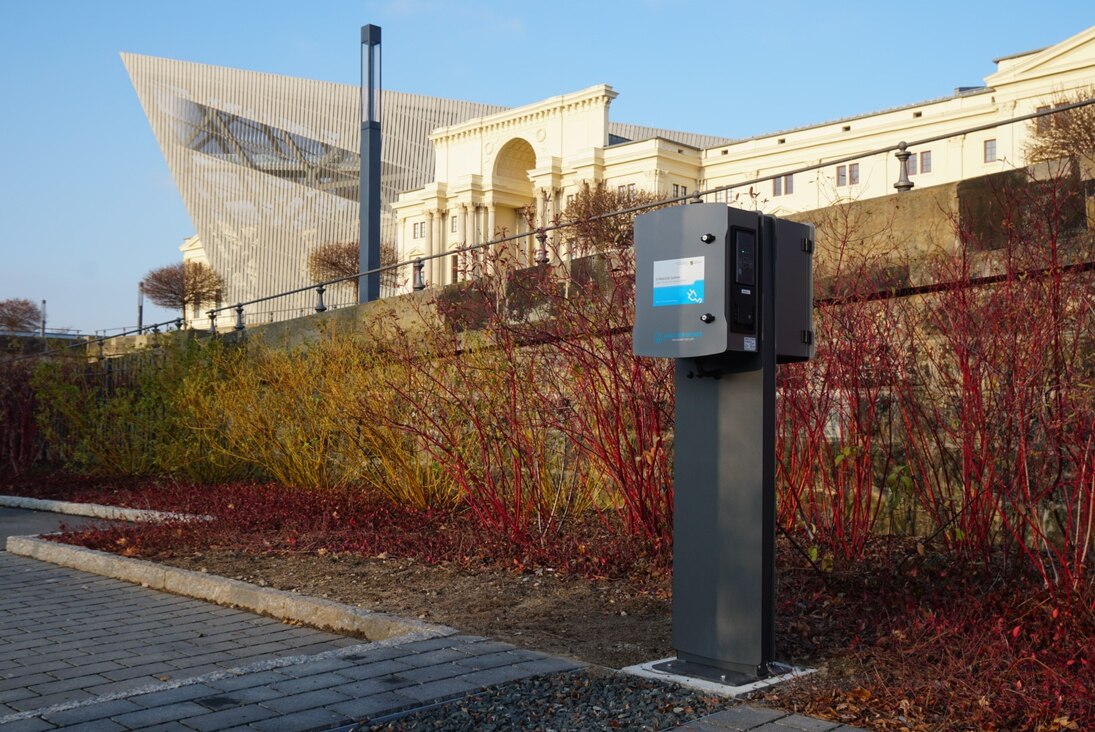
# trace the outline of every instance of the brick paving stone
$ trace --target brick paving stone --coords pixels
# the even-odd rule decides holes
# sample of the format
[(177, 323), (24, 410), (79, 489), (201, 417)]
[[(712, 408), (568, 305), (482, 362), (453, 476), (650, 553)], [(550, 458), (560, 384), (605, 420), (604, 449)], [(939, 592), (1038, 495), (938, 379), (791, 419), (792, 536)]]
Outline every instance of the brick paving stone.
[(211, 686), (203, 684), (191, 684), (187, 685), (128, 697), (129, 701), (143, 708), (149, 708), (196, 700), (205, 697), (217, 695), (219, 692)]
[(312, 661), (300, 665), (284, 667), (278, 670), (282, 675), (294, 678), (332, 671), (342, 674), (347, 670), (353, 667), (354, 662), (341, 657), (333, 657)]
[(118, 694), (131, 693), (157, 682), (144, 676), (120, 681), (114, 681), (87, 687), (86, 691), (95, 696), (102, 696)]
[(483, 687), (492, 686), (517, 680), (527, 678), (531, 675), (527, 670), (520, 669), (512, 665), (504, 665), (474, 672), (474, 676), (468, 677), (474, 679), (476, 683)]
[(350, 653), (339, 656), (340, 658), (354, 662), (375, 662), (392, 659), (396, 659), (410, 654), (399, 645), (392, 645), (388, 646), (383, 646), (358, 653)]
[(535, 674), (553, 673), (555, 672), (573, 670), (581, 668), (581, 664), (567, 659), (552, 657), (543, 657), (538, 659), (528, 661), (514, 665), (515, 669), (525, 670), (529, 671), (530, 675)]
[(249, 705), (215, 712), (210, 712), (200, 716), (186, 718), (183, 722), (186, 726), (203, 732), (213, 732), (240, 725), (247, 725), (254, 722), (276, 716), (278, 712), (256, 705)]
[[(336, 686), (347, 683), (350, 679), (335, 672), (329, 672), (306, 676), (302, 676), (274, 684), (270, 687), (275, 690), (287, 695), (297, 694), (308, 691)], [(311, 664), (305, 664), (306, 669)]]
[(473, 656), (462, 660), (455, 661), (455, 664), (475, 670), (480, 670), (492, 668), (500, 666), (510, 666), (527, 659), (517, 657), (512, 649), (477, 656)]
[(468, 675), (470, 670), (465, 667), (452, 663), (447, 663), (415, 668), (407, 671), (399, 672), (399, 675), (404, 678), (421, 683)]
[(707, 716), (684, 725), (678, 729), (690, 732), (698, 732), (702, 730), (709, 730), (713, 732), (741, 732), (747, 730), (752, 730), (787, 716), (787, 713), (777, 710), (745, 705), (739, 705)]
[(55, 729), (54, 725), (48, 723), (38, 719), (27, 719), (6, 723), (4, 726), (4, 732), (38, 732), (41, 730), (46, 730)]
[(28, 687), (33, 691), (43, 697), (49, 695), (60, 692), (64, 692), (86, 688), (101, 683), (108, 683), (110, 680), (100, 676), (91, 674), (86, 676), (78, 676), (66, 679), (57, 680)]
[(778, 727), (785, 727), (793, 730), (805, 732), (830, 732), (841, 724), (839, 723), (818, 719), (796, 714), (792, 714), (772, 722)]
[(67, 691), (38, 696), (31, 698), (9, 701), (8, 705), (22, 712), (39, 709), (70, 702), (80, 701), (92, 698), (93, 694), (81, 689), (76, 689)]
[(38, 674), (46, 674), (55, 679), (59, 678), (56, 673), (76, 668), (66, 659), (55, 659), (45, 662), (37, 663), (33, 655), (29, 655), (0, 661), (4, 665), (19, 669), (21, 673), (29, 677)]
[(404, 662), (410, 665), (418, 667), (432, 666), (438, 664), (461, 660), (465, 660), (469, 658), (469, 654), (463, 650), (463, 647), (449, 647), (406, 656)]
[(210, 697), (202, 698), (195, 700), (200, 704), (211, 707), (211, 699), (216, 699), (222, 701), (231, 701), (238, 705), (259, 703), (282, 696), (282, 694), (265, 685), (258, 685), (250, 687), (218, 693)]
[(515, 646), (503, 642), (486, 640), (482, 641), (474, 640), (473, 641), (461, 646), (461, 649), (470, 655), (476, 656), (510, 650), (514, 650)]
[(452, 640), (448, 637), (435, 638), (414, 641), (400, 645), (400, 649), (405, 653), (417, 653), (436, 650), (452, 646)]
[(404, 671), (413, 668), (399, 660), (390, 659), (369, 663), (365, 663), (338, 670), (338, 674), (357, 680), (362, 680)]
[(101, 719), (88, 722), (81, 722), (70, 728), (78, 729), (78, 732), (114, 732), (118, 731), (125, 732), (130, 729), (109, 719)]
[(89, 723), (98, 719), (105, 719), (131, 712), (140, 711), (141, 707), (128, 700), (114, 700), (57, 712), (45, 715), (45, 720), (60, 727), (72, 725)]
[(1, 692), (0, 693), (0, 703), (5, 703), (14, 700), (40, 696), (26, 687), (17, 687)]
[(114, 721), (131, 728), (138, 728), (151, 725), (177, 721), (204, 714), (208, 714), (209, 710), (191, 701), (153, 707), (115, 716)]
[(289, 678), (280, 673), (279, 669), (260, 672), (227, 677), (208, 682), (209, 686), (221, 693), (230, 693), (236, 690), (258, 686), (269, 686), (284, 681)]
[(399, 694), (424, 703), (463, 696), (469, 692), (479, 690), (479, 686), (473, 682), (456, 678), (454, 679), (447, 679), (420, 684), (399, 689)]
[[(64, 667), (48, 672), (52, 676), (60, 680), (69, 679), (78, 676), (88, 674), (94, 674), (103, 675), (107, 672), (126, 667), (113, 660), (99, 660), (99, 662), (80, 666), (74, 666), (68, 665)], [(101, 658), (96, 654), (97, 659)]]
[(299, 732), (303, 730), (312, 730), (327, 729), (344, 726), (351, 724), (354, 720), (336, 712), (325, 709), (313, 709), (274, 717), (253, 723), (249, 727), (264, 732)]
[(113, 681), (123, 681), (140, 677), (146, 677), (151, 680), (152, 678), (157, 677), (174, 670), (165, 663), (165, 660), (157, 663), (151, 663), (133, 666), (122, 666), (119, 670), (103, 671), (100, 675)]
[(359, 720), (394, 713), (413, 706), (417, 706), (418, 702), (397, 692), (386, 692), (331, 705), (330, 709), (351, 718)]
[(284, 696), (263, 702), (262, 706), (282, 714), (286, 714), (326, 707), (348, 700), (352, 698), (331, 688), (325, 688), (289, 696)]
[(408, 679), (403, 679), (399, 677), (391, 676), (383, 679), (379, 678), (361, 680), (330, 688), (339, 693), (352, 698), (368, 697), (386, 693), (415, 685), (417, 683)]

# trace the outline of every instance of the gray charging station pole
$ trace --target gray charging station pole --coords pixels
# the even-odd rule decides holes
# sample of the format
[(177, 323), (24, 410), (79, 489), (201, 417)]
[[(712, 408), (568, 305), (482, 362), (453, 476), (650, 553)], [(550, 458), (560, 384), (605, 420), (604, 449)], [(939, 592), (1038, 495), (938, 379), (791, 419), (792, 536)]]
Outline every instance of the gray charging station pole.
[(775, 437), (776, 363), (806, 360), (813, 356), (812, 293), (813, 227), (719, 204), (698, 203), (645, 213), (635, 221), (636, 306), (633, 346), (635, 355), (676, 358), (674, 458), (675, 503), (672, 642), (677, 658), (662, 665), (664, 671), (735, 684), (746, 683), (771, 674), (775, 651)]

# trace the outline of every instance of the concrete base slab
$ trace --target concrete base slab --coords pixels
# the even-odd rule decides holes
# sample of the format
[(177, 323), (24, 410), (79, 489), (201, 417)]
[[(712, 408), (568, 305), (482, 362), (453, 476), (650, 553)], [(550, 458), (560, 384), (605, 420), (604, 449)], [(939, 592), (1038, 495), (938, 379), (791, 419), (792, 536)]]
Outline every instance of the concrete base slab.
[(673, 661), (673, 657), (638, 664), (621, 669), (621, 673), (626, 673), (636, 676), (674, 683), (696, 690), (733, 698), (745, 695), (758, 690), (814, 673), (816, 669), (793, 668), (789, 673), (769, 677), (745, 684), (736, 686), (694, 677), (671, 673), (657, 669), (655, 666)]

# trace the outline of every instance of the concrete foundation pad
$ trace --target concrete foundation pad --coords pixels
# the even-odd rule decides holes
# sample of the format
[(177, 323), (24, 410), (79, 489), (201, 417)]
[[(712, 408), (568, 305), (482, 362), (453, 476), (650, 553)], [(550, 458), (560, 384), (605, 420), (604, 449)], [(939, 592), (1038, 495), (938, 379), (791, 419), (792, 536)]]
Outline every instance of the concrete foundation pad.
[(814, 673), (817, 669), (807, 669), (795, 668), (788, 673), (757, 680), (751, 683), (735, 686), (689, 676), (670, 673), (656, 669), (654, 666), (675, 660), (671, 657), (647, 662), (623, 668), (620, 672), (636, 676), (674, 683), (696, 690), (733, 698), (745, 695), (758, 690)]

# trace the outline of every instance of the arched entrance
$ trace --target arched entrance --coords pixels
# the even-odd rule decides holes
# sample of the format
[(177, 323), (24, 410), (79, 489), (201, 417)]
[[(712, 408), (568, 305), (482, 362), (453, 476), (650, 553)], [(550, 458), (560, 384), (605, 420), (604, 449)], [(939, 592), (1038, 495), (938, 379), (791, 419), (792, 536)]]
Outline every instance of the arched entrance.
[[(492, 236), (520, 233), (529, 231), (525, 210), (535, 211), (535, 195), (530, 173), (536, 166), (537, 162), (535, 150), (527, 140), (519, 137), (508, 141), (500, 148), (494, 163), (489, 187), (492, 191), (495, 223)], [(522, 245), (507, 248), (517, 256), (516, 265), (531, 265), (530, 253), (531, 247), (527, 242)]]

